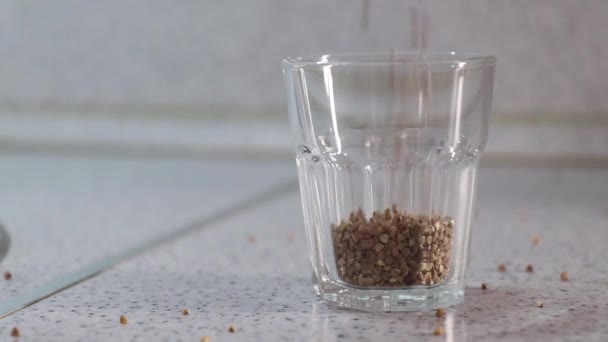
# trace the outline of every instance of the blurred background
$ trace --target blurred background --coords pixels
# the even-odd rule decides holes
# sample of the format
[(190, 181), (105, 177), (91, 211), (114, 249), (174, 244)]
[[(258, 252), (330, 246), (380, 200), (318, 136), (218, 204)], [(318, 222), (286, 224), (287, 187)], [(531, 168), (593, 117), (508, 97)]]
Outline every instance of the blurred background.
[[(0, 283), (0, 314), (22, 306), (173, 236), (175, 232), (195, 228), (210, 217), (228, 216), (239, 201), (287, 180), (295, 192), (295, 174), (281, 66), (283, 56), (418, 49), (490, 53), (498, 57), (492, 121), (488, 146), (481, 163), (487, 166), (557, 168), (608, 168), (608, 41), (606, 37), (607, 0), (499, 0), (417, 1), (395, 0), (267, 0), (247, 1), (151, 0), (61, 1), (5, 0), (0, 3), (0, 217), (11, 237), (10, 250), (0, 266), (0, 271), (13, 271), (13, 281)], [(6, 251), (7, 238), (0, 234), (0, 256)], [(604, 173), (582, 179), (599, 180)]]
[(35, 1), (9, 0), (0, 3), (0, 121), (0, 149), (37, 152), (168, 155), (173, 157), (232, 156), (291, 159), (280, 58), (286, 56), (396, 49), (405, 50), (420, 49), (492, 53), (498, 56), (492, 128), (486, 163), (542, 163), (607, 165), (608, 126), (608, 45), (604, 36), (608, 2), (600, 0), (483, 1), (325, 0), (298, 1), (262, 0), (246, 2), (231, 0), (219, 2), (181, 0), (173, 2), (160, 1), (114, 0), (98, 2), (62, 0), (49, 5)]

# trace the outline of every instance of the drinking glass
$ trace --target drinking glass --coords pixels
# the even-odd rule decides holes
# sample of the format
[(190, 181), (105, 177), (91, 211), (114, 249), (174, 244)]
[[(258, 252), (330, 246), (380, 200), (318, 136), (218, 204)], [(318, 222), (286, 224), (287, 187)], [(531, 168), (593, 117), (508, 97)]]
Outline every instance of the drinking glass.
[(404, 53), (391, 51), (386, 53), (325, 55), (308, 57), (285, 58), (283, 62), (303, 210), (315, 290), (328, 304), (371, 312), (426, 310), (463, 302), (479, 161), (487, 140), (495, 64), (495, 58), (487, 55), (463, 53)]

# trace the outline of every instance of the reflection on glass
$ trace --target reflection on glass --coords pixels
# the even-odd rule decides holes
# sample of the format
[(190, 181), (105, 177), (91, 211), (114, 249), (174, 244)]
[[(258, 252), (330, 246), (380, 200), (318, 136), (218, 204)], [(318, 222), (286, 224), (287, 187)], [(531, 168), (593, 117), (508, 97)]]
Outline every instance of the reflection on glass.
[[(419, 340), (425, 340), (431, 338), (435, 341), (456, 342), (467, 341), (466, 321), (461, 312), (451, 309), (446, 309), (446, 318), (439, 318), (435, 316), (435, 311), (429, 311), (414, 313), (368, 313), (353, 311), (346, 311), (325, 306), (320, 302), (312, 304), (310, 314), (311, 340), (320, 341), (341, 341), (345, 340), (378, 341), (389, 341), (396, 340), (400, 341)], [(435, 337), (434, 332), (437, 327), (443, 327), (443, 335)]]

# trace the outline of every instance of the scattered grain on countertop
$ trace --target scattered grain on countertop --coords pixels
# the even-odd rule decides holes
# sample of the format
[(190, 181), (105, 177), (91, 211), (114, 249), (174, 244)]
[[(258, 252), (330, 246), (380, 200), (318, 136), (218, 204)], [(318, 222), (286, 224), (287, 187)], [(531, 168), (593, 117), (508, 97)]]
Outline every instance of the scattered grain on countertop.
[(569, 273), (567, 272), (562, 272), (560, 275), (560, 279), (565, 282), (569, 281)]
[(184, 309), (182, 312), (183, 315), (190, 315), (190, 310), (188, 309)]
[(444, 309), (440, 308), (436, 310), (436, 312), (435, 316), (440, 318), (445, 317), (446, 313)]
[(487, 290), (487, 284), (486, 283), (482, 283), (481, 286), (481, 290)]
[(8, 281), (12, 279), (12, 273), (8, 271), (7, 270), (4, 274), (4, 279)]
[(21, 335), (20, 331), (18, 327), (13, 327), (10, 334), (13, 337), (20, 337)]
[(526, 267), (526, 272), (531, 273), (535, 272), (534, 271), (533, 265), (529, 264)]
[(255, 243), (257, 240), (256, 236), (252, 234), (250, 234), (247, 236), (247, 240), (251, 243)]
[(210, 336), (203, 336), (202, 338), (201, 336), (200, 342), (211, 342), (211, 340)]
[(538, 302), (537, 300), (536, 305), (538, 308), (543, 308), (544, 306), (543, 302), (539, 301)]
[(501, 272), (506, 272), (506, 265), (504, 264), (499, 264), (498, 267), (498, 271)]
[(532, 237), (532, 243), (534, 246), (538, 246), (540, 244), (541, 240), (540, 236), (536, 235)]
[(228, 330), (230, 333), (234, 333), (236, 332), (236, 328), (235, 325), (231, 324), (228, 329)]
[(120, 324), (126, 325), (127, 323), (128, 325), (128, 320), (127, 316), (123, 315), (121, 315), (120, 318)]
[(291, 241), (295, 241), (295, 234), (293, 233), (289, 233), (288, 236), (288, 240)]
[(445, 333), (445, 331), (443, 327), (442, 326), (437, 326), (433, 332), (433, 335), (438, 336), (443, 336)]

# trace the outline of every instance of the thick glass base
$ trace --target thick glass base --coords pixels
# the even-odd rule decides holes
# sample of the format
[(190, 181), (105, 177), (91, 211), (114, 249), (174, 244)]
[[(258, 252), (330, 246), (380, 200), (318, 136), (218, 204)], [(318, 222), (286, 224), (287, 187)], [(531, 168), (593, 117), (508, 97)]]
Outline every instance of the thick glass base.
[(464, 300), (464, 287), (462, 282), (445, 283), (431, 287), (387, 288), (369, 288), (351, 287), (342, 283), (326, 282), (322, 281), (319, 287), (320, 296), (328, 305), (368, 312), (387, 312), (410, 311), (421, 311), (442, 308), (462, 303)]

